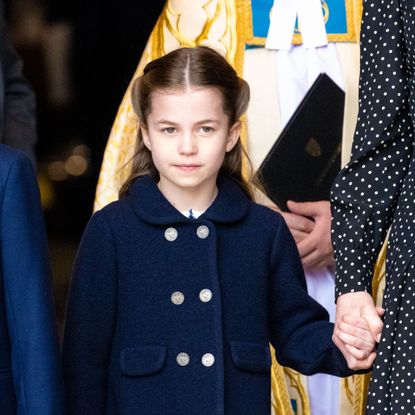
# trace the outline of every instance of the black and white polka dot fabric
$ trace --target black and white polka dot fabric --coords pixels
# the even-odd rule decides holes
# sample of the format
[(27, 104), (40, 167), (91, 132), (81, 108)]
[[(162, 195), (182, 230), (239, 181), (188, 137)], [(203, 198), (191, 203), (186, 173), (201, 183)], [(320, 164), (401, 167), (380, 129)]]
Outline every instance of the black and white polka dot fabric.
[(361, 66), (359, 114), (354, 141), (351, 161), (338, 176), (332, 188), (333, 240), (337, 264), (336, 295), (355, 291), (370, 290), (373, 267), (389, 227), (392, 226), (389, 240), (385, 294), (383, 304), (386, 310), (385, 325), (372, 376), (366, 415), (384, 414), (415, 415), (415, 218), (415, 158), (413, 154), (415, 107), (415, 0), (365, 0), (364, 6), (361, 41)]

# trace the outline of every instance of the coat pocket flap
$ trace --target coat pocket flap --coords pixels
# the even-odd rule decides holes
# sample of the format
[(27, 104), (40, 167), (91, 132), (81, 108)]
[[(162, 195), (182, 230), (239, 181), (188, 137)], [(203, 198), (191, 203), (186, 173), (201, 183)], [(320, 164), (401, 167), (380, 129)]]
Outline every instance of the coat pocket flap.
[(143, 346), (145, 347), (126, 348), (121, 351), (120, 360), (120, 368), (122, 373), (128, 376), (143, 376), (153, 374), (161, 370), (165, 362), (167, 352), (167, 348), (163, 346)]
[(242, 370), (261, 373), (269, 372), (272, 364), (270, 350), (268, 345), (266, 346), (256, 343), (240, 342), (230, 342), (231, 353), (233, 362), (236, 367)]

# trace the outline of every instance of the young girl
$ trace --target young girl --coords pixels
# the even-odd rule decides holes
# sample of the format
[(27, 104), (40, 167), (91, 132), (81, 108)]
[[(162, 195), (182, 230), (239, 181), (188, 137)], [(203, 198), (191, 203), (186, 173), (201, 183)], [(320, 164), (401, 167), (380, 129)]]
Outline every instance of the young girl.
[[(280, 215), (253, 202), (250, 187), (242, 176), (243, 150), (239, 139), (241, 127), (240, 119), (249, 104), (249, 87), (220, 55), (206, 47), (179, 49), (147, 65), (142, 76), (136, 80), (133, 89), (133, 101), (140, 123), (136, 152), (131, 175), (120, 191), (121, 199), (93, 215), (84, 235), (75, 266), (69, 302), (64, 345), (64, 364), (66, 380), (68, 413), (80, 415), (108, 414), (179, 415), (270, 415), (270, 343), (274, 344), (279, 362), (307, 374), (322, 372), (343, 376), (351, 374), (343, 357), (331, 340), (333, 328), (324, 309), (308, 296), (300, 260), (292, 237)], [(352, 366), (361, 369), (369, 368), (374, 357), (374, 342), (363, 321), (348, 321), (358, 327), (343, 323), (341, 335), (357, 359)]]

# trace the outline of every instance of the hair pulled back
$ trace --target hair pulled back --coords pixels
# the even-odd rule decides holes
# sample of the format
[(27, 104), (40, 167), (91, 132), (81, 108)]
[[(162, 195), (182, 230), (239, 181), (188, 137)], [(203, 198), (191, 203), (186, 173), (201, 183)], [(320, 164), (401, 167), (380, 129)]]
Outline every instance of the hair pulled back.
[[(151, 111), (151, 94), (158, 90), (169, 90), (186, 89), (190, 87), (213, 87), (219, 90), (223, 98), (223, 110), (229, 118), (229, 127), (239, 120), (242, 115), (246, 112), (250, 96), (249, 87), (246, 81), (239, 77), (236, 72), (221, 55), (212, 49), (204, 46), (199, 46), (194, 48), (183, 48), (177, 49), (147, 64), (142, 75), (133, 82), (131, 95), (133, 108), (139, 119), (135, 153), (132, 160), (132, 169), (130, 175), (120, 190), (120, 197), (125, 196), (136, 178), (147, 175), (158, 181), (159, 175), (153, 163), (150, 150), (145, 146), (140, 127), (147, 128), (147, 118)], [(238, 142), (230, 152), (226, 153), (220, 172), (234, 179), (251, 200), (253, 198), (250, 182), (252, 168), (248, 157), (239, 139)], [(244, 179), (242, 172), (243, 162), (247, 165), (249, 172), (249, 180)]]

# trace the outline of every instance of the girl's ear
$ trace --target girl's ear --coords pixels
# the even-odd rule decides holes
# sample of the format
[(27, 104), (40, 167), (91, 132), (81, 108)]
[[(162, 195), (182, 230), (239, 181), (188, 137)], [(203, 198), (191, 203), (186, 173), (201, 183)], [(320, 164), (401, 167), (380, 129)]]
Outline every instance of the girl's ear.
[(229, 132), (226, 145), (226, 152), (230, 152), (234, 147), (238, 141), (241, 133), (241, 121), (236, 121), (230, 129)]
[(146, 147), (151, 151), (151, 145), (147, 129), (142, 125), (139, 126), (139, 127), (141, 131), (141, 136), (142, 134), (143, 141)]

